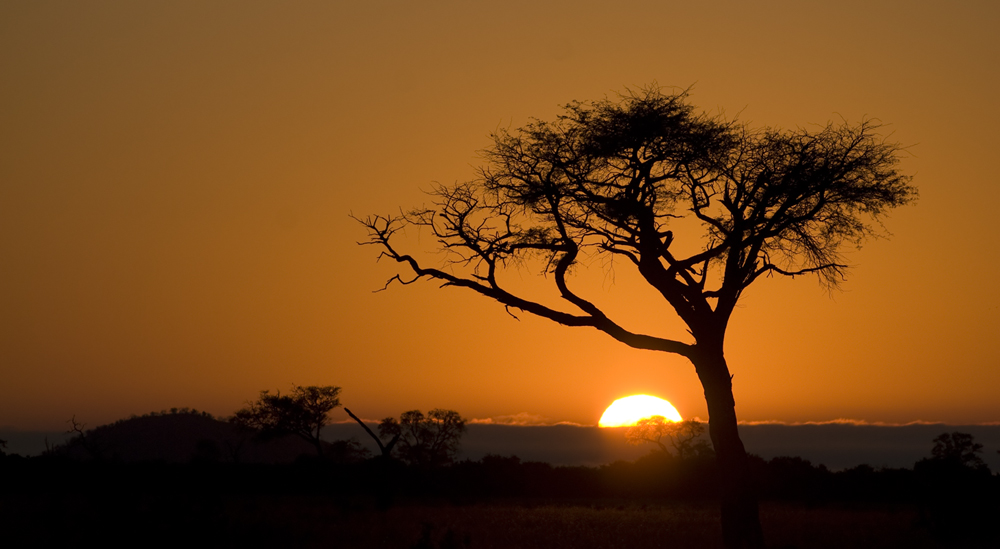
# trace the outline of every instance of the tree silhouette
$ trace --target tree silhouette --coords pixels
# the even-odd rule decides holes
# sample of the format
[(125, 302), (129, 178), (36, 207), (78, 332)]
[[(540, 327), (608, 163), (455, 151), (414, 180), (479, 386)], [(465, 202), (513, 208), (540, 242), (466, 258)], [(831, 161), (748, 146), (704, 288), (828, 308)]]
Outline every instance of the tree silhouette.
[(935, 536), (947, 540), (949, 545), (960, 546), (971, 546), (969, 539), (979, 537), (995, 537), (996, 496), (991, 472), (980, 456), (983, 446), (974, 441), (974, 436), (967, 433), (953, 432), (940, 435), (933, 439), (932, 457), (915, 462), (914, 471), (919, 482), (921, 518)]
[(262, 391), (257, 401), (248, 402), (248, 406), (237, 411), (230, 420), (235, 425), (255, 430), (264, 439), (294, 434), (313, 444), (319, 456), (323, 456), (323, 447), (320, 437), (321, 429), (326, 425), (329, 413), (340, 404), (338, 396), (341, 388), (333, 386), (295, 386), (289, 395), (281, 395), (279, 390), (272, 394), (267, 390)]
[(66, 422), (72, 424), (67, 433), (76, 435), (71, 441), (82, 447), (91, 458), (99, 460), (104, 458), (104, 453), (99, 438), (93, 435), (97, 434), (92, 431), (88, 432), (86, 429), (86, 424), (76, 420), (74, 414), (71, 419)]
[(955, 432), (951, 433), (943, 433), (933, 440), (932, 456), (934, 460), (949, 462), (964, 468), (979, 469), (986, 467), (985, 463), (978, 454), (982, 453), (983, 445), (974, 441), (974, 436), (968, 433)]
[(391, 417), (384, 418), (378, 427), (380, 436), (397, 441), (401, 458), (412, 465), (430, 467), (446, 465), (452, 462), (458, 451), (460, 440), (466, 429), (465, 420), (455, 410), (431, 409), (426, 416), (418, 410), (404, 412), (398, 421)]
[(704, 427), (702, 423), (692, 420), (688, 420), (677, 422), (669, 421), (663, 416), (658, 415), (640, 420), (626, 431), (626, 440), (629, 444), (638, 445), (646, 443), (652, 443), (656, 445), (665, 453), (671, 453), (662, 440), (669, 440), (678, 458), (683, 460), (693, 457), (710, 455), (712, 450), (704, 440), (698, 440), (704, 432)]
[[(407, 285), (422, 278), (474, 291), (503, 305), (566, 325), (596, 328), (630, 347), (678, 354), (691, 360), (704, 388), (709, 414), (709, 431), (723, 478), (722, 529), (727, 547), (763, 547), (756, 496), (751, 491), (747, 455), (738, 432), (731, 376), (724, 354), (724, 340), (729, 320), (744, 290), (763, 276), (815, 274), (828, 287), (835, 288), (847, 269), (839, 250), (880, 234), (881, 221), (888, 210), (914, 201), (917, 191), (897, 169), (901, 147), (880, 137), (878, 122), (830, 124), (815, 130), (751, 129), (747, 124), (694, 112), (686, 92), (670, 93), (651, 87), (610, 100), (570, 103), (554, 122), (535, 121), (518, 130), (494, 132), (492, 146), (482, 153), (486, 162), (474, 180), (433, 189), (434, 205), (397, 216), (374, 215), (358, 220), (368, 228), (369, 243), (382, 249), (380, 255), (404, 264), (411, 274), (390, 279)], [(605, 264), (631, 266), (685, 324), (693, 341), (631, 331), (573, 287), (571, 274), (577, 266), (604, 258)], [(539, 265), (539, 270), (555, 287), (561, 306), (515, 293), (500, 276), (505, 270)], [(450, 257), (441, 269), (398, 249), (399, 231), (408, 226), (428, 229)], [(676, 247), (674, 228), (684, 232)], [(695, 223), (676, 223), (685, 217)]]

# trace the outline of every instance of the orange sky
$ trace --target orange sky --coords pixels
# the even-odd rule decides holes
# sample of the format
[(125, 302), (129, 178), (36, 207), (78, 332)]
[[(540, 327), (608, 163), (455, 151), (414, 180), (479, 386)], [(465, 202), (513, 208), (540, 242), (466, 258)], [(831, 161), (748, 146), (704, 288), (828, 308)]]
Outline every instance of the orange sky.
[[(468, 179), (491, 130), (554, 117), (566, 101), (593, 99), (648, 83), (693, 87), (693, 104), (761, 125), (791, 127), (870, 116), (891, 124), (892, 139), (912, 146), (903, 166), (922, 193), (918, 205), (895, 211), (886, 226), (895, 235), (849, 255), (853, 267), (843, 291), (830, 296), (811, 278), (760, 281), (748, 292), (731, 325), (727, 348), (741, 420), (1000, 421), (1000, 284), (996, 131), (1000, 124), (1000, 8), (996, 3), (863, 2), (698, 6), (693, 2), (300, 2), (1, 2), (0, 24), (0, 426), (61, 429), (72, 415), (92, 425), (177, 405), (228, 415), (260, 390), (311, 384), (341, 385), (345, 404), (364, 417), (380, 417), (415, 408), (447, 407), (474, 419), (517, 414), (593, 425), (613, 399), (636, 392), (667, 397), (685, 417), (708, 416), (693, 368), (679, 357), (630, 350), (592, 330), (564, 328), (523, 314), (518, 322), (484, 298), (427, 283), (375, 294), (395, 266), (375, 263), (376, 249), (354, 245), (366, 234), (347, 214), (389, 213), (421, 204), (431, 183)], [(631, 319), (625, 324), (682, 336), (668, 311), (653, 304), (624, 271), (608, 286), (598, 268), (592, 277), (608, 307)], [(432, 243), (413, 234), (413, 247)]]

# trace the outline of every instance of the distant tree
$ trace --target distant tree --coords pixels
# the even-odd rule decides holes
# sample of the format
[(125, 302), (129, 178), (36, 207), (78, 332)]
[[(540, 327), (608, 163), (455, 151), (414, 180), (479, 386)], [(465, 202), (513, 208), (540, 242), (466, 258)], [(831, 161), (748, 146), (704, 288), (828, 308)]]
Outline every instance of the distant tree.
[[(731, 374), (723, 351), (727, 326), (745, 289), (763, 277), (815, 274), (829, 288), (837, 287), (847, 268), (840, 251), (882, 234), (881, 221), (890, 209), (913, 202), (918, 193), (898, 167), (902, 149), (879, 135), (880, 125), (870, 120), (810, 129), (758, 129), (721, 117), (695, 113), (685, 92), (669, 94), (652, 87), (611, 100), (570, 103), (553, 123), (537, 120), (515, 131), (499, 130), (483, 154), (486, 164), (473, 180), (433, 189), (434, 205), (399, 215), (375, 215), (359, 220), (368, 230), (369, 243), (407, 270), (388, 280), (409, 284), (421, 279), (477, 292), (510, 310), (519, 310), (569, 326), (594, 328), (633, 348), (677, 354), (690, 359), (704, 388), (709, 414), (709, 431), (721, 473), (723, 539), (727, 547), (763, 547), (757, 499), (753, 492), (747, 453), (739, 436)], [(631, 268), (688, 327), (681, 339), (632, 331), (573, 283), (572, 274), (586, 263)], [(428, 261), (402, 251), (401, 236), (408, 227), (427, 229), (446, 253), (443, 266), (429, 266)], [(504, 279), (503, 272), (524, 267), (537, 270), (554, 286), (552, 299), (522, 293)]]
[(625, 436), (628, 443), (634, 445), (649, 443), (655, 444), (665, 453), (671, 453), (663, 441), (668, 439), (679, 460), (695, 457), (703, 457), (712, 455), (712, 449), (705, 440), (699, 439), (704, 433), (705, 429), (702, 423), (692, 420), (688, 420), (677, 422), (669, 421), (663, 416), (656, 415), (641, 420), (627, 430)]
[[(953, 432), (941, 434), (933, 440), (932, 456), (918, 461), (914, 466), (914, 472), (919, 482), (921, 519), (933, 535), (946, 541), (947, 546), (989, 546), (1000, 547), (995, 525), (1000, 507), (997, 502), (994, 479), (988, 467), (979, 456), (983, 448), (969, 433)], [(992, 544), (970, 543), (975, 538), (994, 538)]]
[(934, 460), (949, 462), (962, 467), (972, 469), (981, 469), (987, 466), (979, 456), (983, 448), (982, 444), (974, 442), (974, 436), (968, 433), (954, 432), (941, 434), (933, 440), (932, 456)]
[(320, 437), (322, 428), (327, 424), (329, 413), (340, 404), (338, 396), (342, 388), (333, 386), (294, 386), (290, 394), (282, 395), (277, 391), (272, 395), (267, 389), (261, 392), (258, 400), (248, 403), (247, 407), (238, 410), (229, 421), (235, 425), (257, 431), (262, 438), (270, 438), (288, 435), (296, 435), (313, 444), (319, 456), (323, 456), (323, 443)]
[(438, 466), (450, 464), (457, 455), (460, 440), (466, 429), (465, 420), (455, 410), (433, 409), (426, 416), (418, 410), (404, 412), (398, 421), (394, 418), (388, 417), (382, 420), (378, 428), (382, 438), (398, 440), (399, 453), (401, 458), (408, 463), (421, 466)]
[(101, 448), (103, 445), (99, 443), (94, 435), (93, 431), (88, 432), (86, 429), (86, 424), (76, 420), (74, 415), (68, 422), (71, 426), (67, 434), (73, 434), (77, 435), (70, 441), (70, 445), (74, 443), (82, 447), (91, 458), (100, 460), (104, 457), (104, 453)]

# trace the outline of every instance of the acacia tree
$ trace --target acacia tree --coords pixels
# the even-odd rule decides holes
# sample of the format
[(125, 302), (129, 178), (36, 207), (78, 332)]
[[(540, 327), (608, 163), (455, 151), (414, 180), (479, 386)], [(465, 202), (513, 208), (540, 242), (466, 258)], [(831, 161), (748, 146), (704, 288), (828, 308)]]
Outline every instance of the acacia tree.
[(704, 440), (699, 440), (704, 432), (703, 424), (694, 420), (688, 420), (676, 422), (668, 420), (663, 416), (656, 415), (640, 420), (626, 431), (626, 442), (633, 445), (640, 445), (646, 443), (651, 443), (657, 445), (663, 453), (671, 454), (663, 439), (668, 440), (675, 451), (678, 459), (684, 460), (690, 458), (711, 455), (712, 450)]
[(255, 430), (264, 438), (278, 437), (293, 434), (313, 444), (319, 456), (323, 456), (323, 448), (320, 434), (328, 419), (329, 413), (341, 404), (338, 397), (341, 388), (334, 386), (294, 386), (290, 394), (282, 395), (279, 390), (272, 394), (267, 390), (261, 391), (258, 401), (248, 402), (247, 407), (238, 410), (230, 420), (235, 425)]
[(457, 411), (442, 409), (432, 409), (425, 416), (419, 409), (401, 413), (399, 421), (392, 417), (383, 418), (378, 427), (379, 435), (398, 443), (400, 457), (409, 464), (427, 467), (446, 465), (452, 462), (458, 451), (460, 440), (466, 429), (466, 421)]
[(954, 432), (952, 433), (943, 433), (933, 440), (932, 459), (941, 462), (946, 462), (958, 468), (965, 468), (975, 470), (982, 470), (988, 467), (979, 455), (982, 451), (984, 445), (974, 442), (974, 436), (968, 433)]
[[(747, 455), (738, 432), (731, 377), (724, 353), (725, 333), (742, 292), (763, 276), (816, 274), (824, 284), (835, 288), (846, 271), (840, 250), (880, 234), (881, 220), (888, 210), (915, 200), (916, 190), (898, 169), (901, 147), (880, 137), (877, 122), (830, 124), (815, 130), (755, 129), (736, 121), (694, 112), (686, 92), (667, 93), (654, 86), (609, 100), (570, 103), (554, 122), (535, 121), (517, 130), (494, 132), (492, 146), (483, 152), (485, 163), (474, 180), (433, 189), (434, 205), (395, 216), (374, 215), (358, 220), (368, 228), (369, 243), (381, 248), (381, 255), (403, 264), (408, 272), (389, 279), (406, 285), (423, 278), (477, 292), (505, 306), (568, 325), (595, 328), (631, 347), (677, 354), (690, 359), (704, 388), (709, 415), (709, 429), (722, 479), (722, 526), (727, 547), (762, 547), (756, 495), (750, 489)], [(625, 261), (664, 299), (664, 305), (686, 324), (690, 337), (675, 337), (631, 331), (572, 286), (573, 267), (599, 256)], [(533, 265), (554, 285), (561, 306), (519, 295), (500, 279), (504, 270)], [(437, 268), (397, 248), (400, 230), (409, 226), (428, 229), (451, 258)], [(677, 237), (691, 253), (678, 252), (672, 225), (680, 218), (693, 218), (701, 228)]]

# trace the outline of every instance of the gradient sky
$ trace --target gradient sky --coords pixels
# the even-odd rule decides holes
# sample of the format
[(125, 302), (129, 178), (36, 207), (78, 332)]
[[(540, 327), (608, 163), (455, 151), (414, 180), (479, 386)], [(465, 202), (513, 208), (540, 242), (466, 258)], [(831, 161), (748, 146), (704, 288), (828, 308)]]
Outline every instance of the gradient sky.
[[(811, 277), (761, 280), (748, 292), (733, 319), (726, 346), (741, 420), (798, 422), (850, 418), (872, 422), (937, 421), (967, 423), (1000, 421), (1000, 229), (995, 212), (1000, 199), (996, 154), (1000, 124), (1000, 4), (993, 2), (770, 2), (765, 6), (684, 2), (220, 2), (200, 0), (164, 2), (0, 2), (0, 427), (60, 429), (72, 415), (91, 426), (176, 405), (227, 415), (262, 390), (314, 384), (343, 386), (343, 401), (362, 417), (376, 418), (416, 408), (450, 407), (471, 418), (510, 416), (594, 424), (614, 398), (643, 392), (669, 399), (685, 417), (708, 415), (692, 366), (679, 357), (631, 350), (592, 330), (566, 328), (521, 314), (518, 322), (485, 298), (426, 282), (375, 294), (396, 266), (375, 261), (377, 249), (355, 245), (366, 233), (348, 214), (392, 213), (424, 203), (430, 185), (469, 179), (492, 130), (556, 116), (560, 105), (650, 84), (693, 88), (691, 99), (701, 109), (784, 129), (875, 116), (909, 152), (902, 165), (922, 194), (917, 205), (894, 211), (886, 226), (893, 235), (847, 255), (853, 267), (842, 291), (830, 295)], [(682, 337), (679, 324), (622, 270), (610, 285), (601, 272), (588, 273), (609, 308), (626, 316), (626, 326)], [(408, 245), (426, 250), (432, 239), (411, 233)]]

